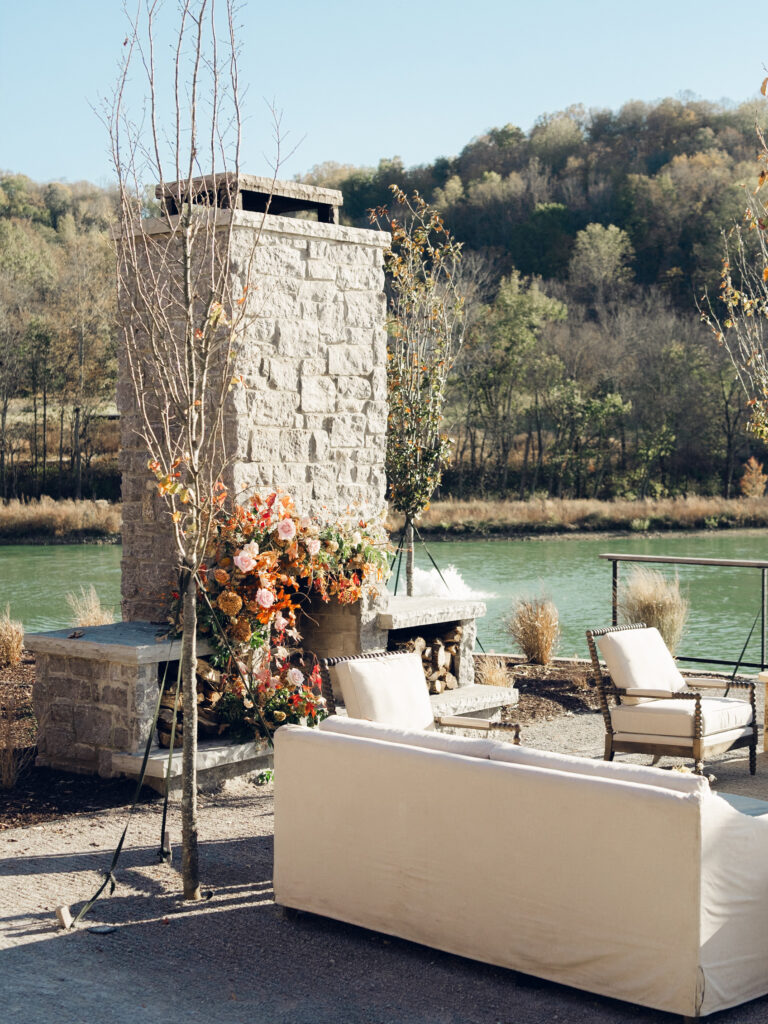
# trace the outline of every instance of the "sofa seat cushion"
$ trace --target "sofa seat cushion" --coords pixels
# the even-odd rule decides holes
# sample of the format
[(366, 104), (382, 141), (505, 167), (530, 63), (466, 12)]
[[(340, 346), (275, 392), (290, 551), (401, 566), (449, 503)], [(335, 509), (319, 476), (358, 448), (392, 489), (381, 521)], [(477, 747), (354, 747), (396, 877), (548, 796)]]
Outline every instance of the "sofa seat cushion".
[(492, 760), (589, 776), (629, 782), (687, 793), (709, 792), (709, 781), (702, 776), (687, 773), (673, 772), (654, 767), (617, 762), (609, 762), (496, 742), (490, 755)]
[(434, 730), (415, 731), (398, 728), (384, 724), (336, 715), (332, 715), (320, 723), (321, 731), (381, 740), (396, 744), (418, 747), (458, 754), (471, 757), (488, 759), (493, 748), (497, 745), (495, 741), (483, 738), (469, 738), (451, 735)]
[(421, 730), (434, 728), (434, 717), (420, 656), (415, 653), (397, 653), (387, 657), (351, 659), (335, 665), (336, 676), (349, 717), (378, 722), (404, 729)]
[[(659, 632), (654, 627), (609, 633), (595, 638), (597, 646), (615, 686), (621, 689), (649, 689), (676, 692), (685, 689), (685, 682)], [(635, 705), (645, 702), (645, 698), (636, 698), (630, 696), (621, 698), (626, 705)]]
[[(615, 732), (686, 738), (693, 738), (695, 701), (688, 699), (667, 699), (647, 702), (636, 705), (623, 705), (610, 709), (611, 721)], [(715, 697), (701, 699), (703, 735), (709, 735), (752, 725), (752, 706), (745, 701)]]

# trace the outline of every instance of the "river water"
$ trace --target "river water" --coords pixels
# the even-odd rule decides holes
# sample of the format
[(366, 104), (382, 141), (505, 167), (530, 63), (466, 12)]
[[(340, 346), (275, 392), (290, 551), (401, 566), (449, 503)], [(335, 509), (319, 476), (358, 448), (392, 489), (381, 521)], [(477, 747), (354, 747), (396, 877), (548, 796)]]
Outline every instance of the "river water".
[[(604, 552), (739, 559), (768, 559), (768, 531), (744, 531), (653, 537), (543, 539), (539, 540), (430, 542), (429, 549), (442, 571), (454, 565), (466, 587), (483, 595), (489, 612), (479, 625), (479, 637), (486, 650), (511, 651), (515, 649), (503, 626), (517, 596), (547, 595), (558, 606), (562, 634), (559, 655), (587, 657), (584, 630), (611, 624), (611, 566), (597, 556)], [(103, 603), (119, 612), (120, 546), (0, 546), (0, 609), (9, 603), (13, 617), (21, 619), (27, 632), (58, 628), (72, 623), (65, 593), (93, 583)], [(758, 570), (681, 566), (677, 571), (691, 605), (680, 655), (737, 659), (760, 605), (761, 575)], [(759, 661), (760, 643), (758, 624), (745, 660)], [(417, 565), (424, 573), (432, 567), (423, 549), (417, 549)], [(662, 572), (676, 572), (673, 567), (657, 566)]]

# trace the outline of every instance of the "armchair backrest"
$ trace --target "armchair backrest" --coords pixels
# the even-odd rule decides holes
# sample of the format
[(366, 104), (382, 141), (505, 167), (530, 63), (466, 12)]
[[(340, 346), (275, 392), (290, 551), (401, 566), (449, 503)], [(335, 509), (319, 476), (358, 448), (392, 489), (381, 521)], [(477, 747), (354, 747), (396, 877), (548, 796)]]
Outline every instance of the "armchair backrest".
[(382, 652), (375, 655), (365, 655), (327, 659), (320, 664), (324, 685), (323, 689), (330, 711), (334, 711), (336, 699), (341, 696), (349, 717), (372, 721), (404, 729), (423, 730), (434, 728), (434, 712), (430, 701), (421, 658), (417, 653)]

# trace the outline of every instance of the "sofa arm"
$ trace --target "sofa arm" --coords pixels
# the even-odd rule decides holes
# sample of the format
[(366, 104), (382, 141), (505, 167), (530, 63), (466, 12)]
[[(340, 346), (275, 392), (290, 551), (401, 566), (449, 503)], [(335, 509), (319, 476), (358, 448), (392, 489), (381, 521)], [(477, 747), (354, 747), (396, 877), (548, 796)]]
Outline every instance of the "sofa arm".
[(482, 731), (503, 730), (512, 730), (514, 734), (513, 741), (515, 745), (520, 745), (520, 723), (494, 722), (489, 720), (459, 716), (441, 716), (436, 719), (436, 724), (448, 727), (473, 729)]

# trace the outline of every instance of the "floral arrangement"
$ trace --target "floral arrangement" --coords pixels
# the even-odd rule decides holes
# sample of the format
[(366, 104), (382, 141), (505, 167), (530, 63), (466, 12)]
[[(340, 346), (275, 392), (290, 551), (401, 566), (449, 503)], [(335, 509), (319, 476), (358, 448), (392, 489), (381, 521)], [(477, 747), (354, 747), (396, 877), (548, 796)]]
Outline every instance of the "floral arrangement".
[(230, 726), (230, 735), (268, 734), (281, 723), (304, 722), (311, 726), (325, 716), (318, 665), (307, 666), (300, 650), (297, 612), (315, 594), (324, 602), (354, 603), (385, 580), (388, 569), (388, 537), (381, 518), (368, 519), (356, 508), (331, 523), (298, 514), (290, 496), (272, 493), (265, 501), (258, 495), (215, 523), (205, 561), (200, 571), (198, 620), (214, 651), (208, 661), (220, 670), (224, 691), (216, 706), (217, 715)]

